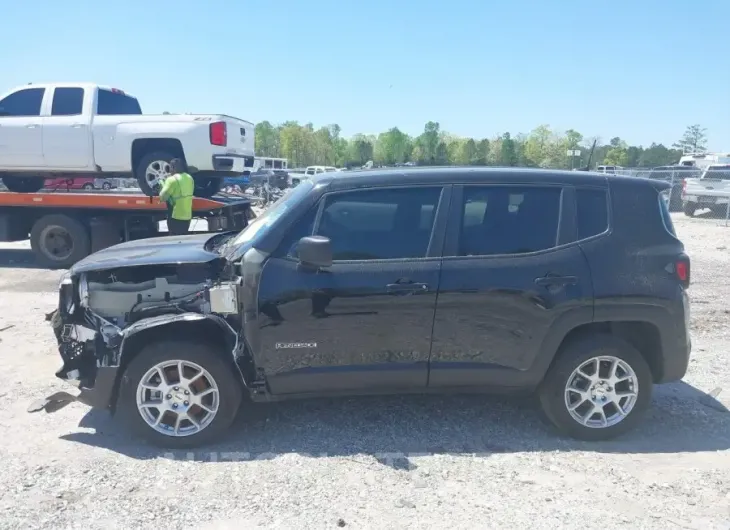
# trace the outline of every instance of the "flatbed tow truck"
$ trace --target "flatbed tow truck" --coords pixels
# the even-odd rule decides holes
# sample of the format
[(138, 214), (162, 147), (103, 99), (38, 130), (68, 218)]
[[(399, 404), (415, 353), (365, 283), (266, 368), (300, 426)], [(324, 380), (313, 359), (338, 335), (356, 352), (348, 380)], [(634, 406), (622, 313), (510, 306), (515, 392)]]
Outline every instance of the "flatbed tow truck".
[[(167, 211), (166, 204), (160, 202), (159, 197), (150, 197), (140, 193), (126, 193), (122, 191), (87, 193), (54, 190), (49, 192), (19, 193), (0, 191), (0, 241), (6, 242), (30, 240), (32, 250), (38, 264), (50, 268), (67, 268), (91, 253), (125, 241), (165, 235), (159, 231), (159, 222), (166, 219)], [(209, 199), (195, 197), (193, 203), (193, 218), (207, 220), (209, 232), (216, 232), (243, 229), (255, 216), (248, 198), (238, 195), (219, 194)]]

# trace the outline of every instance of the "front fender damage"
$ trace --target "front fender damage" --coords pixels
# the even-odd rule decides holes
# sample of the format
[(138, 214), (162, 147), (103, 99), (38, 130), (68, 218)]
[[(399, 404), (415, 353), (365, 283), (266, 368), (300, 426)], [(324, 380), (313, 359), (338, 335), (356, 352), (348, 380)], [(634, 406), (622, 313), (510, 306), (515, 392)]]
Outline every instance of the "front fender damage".
[[(104, 317), (87, 303), (82, 303), (83, 295), (72, 302), (64, 301), (62, 291), (59, 308), (46, 316), (54, 332), (63, 364), (54, 375), (79, 389), (77, 396), (67, 392), (57, 392), (41, 400), (34, 402), (28, 409), (28, 413), (43, 410), (49, 413), (57, 411), (74, 402), (80, 402), (92, 407), (110, 409), (113, 404), (115, 391), (125, 356), (131, 354), (132, 338), (148, 331), (182, 323), (211, 322), (219, 328), (236, 366), (238, 358), (243, 355), (243, 341), (239, 339), (239, 332), (222, 316), (212, 312), (206, 296), (211, 282), (207, 282), (203, 285), (188, 285), (183, 296), (171, 300), (169, 292), (160, 293), (161, 300), (150, 303), (145, 300), (139, 318), (132, 318), (134, 307), (119, 318), (109, 317), (109, 297), (102, 298), (106, 311)], [(87, 279), (82, 276), (74, 282), (74, 288)]]

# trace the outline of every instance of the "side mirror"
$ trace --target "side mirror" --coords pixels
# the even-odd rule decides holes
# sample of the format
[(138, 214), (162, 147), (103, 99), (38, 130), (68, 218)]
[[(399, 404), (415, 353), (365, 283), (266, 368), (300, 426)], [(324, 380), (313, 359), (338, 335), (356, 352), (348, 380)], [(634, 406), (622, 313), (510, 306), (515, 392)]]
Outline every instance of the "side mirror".
[(326, 268), (331, 266), (333, 259), (332, 255), (331, 242), (329, 238), (322, 236), (309, 236), (299, 239), (296, 250), (299, 263), (309, 268), (319, 269), (317, 268)]

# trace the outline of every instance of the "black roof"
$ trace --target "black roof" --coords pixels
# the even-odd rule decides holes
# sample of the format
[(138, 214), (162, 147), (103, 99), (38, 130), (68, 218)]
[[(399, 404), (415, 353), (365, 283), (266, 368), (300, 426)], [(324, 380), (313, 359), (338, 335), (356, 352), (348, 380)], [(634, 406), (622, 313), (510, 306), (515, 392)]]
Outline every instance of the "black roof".
[(326, 173), (315, 176), (312, 180), (316, 183), (326, 185), (331, 189), (343, 189), (387, 185), (411, 185), (457, 183), (465, 184), (484, 183), (511, 183), (532, 184), (541, 182), (555, 184), (607, 186), (608, 182), (614, 180), (647, 184), (656, 187), (656, 182), (648, 179), (615, 175), (593, 172), (507, 167), (426, 167), (404, 168), (396, 168), (353, 170), (345, 172)]

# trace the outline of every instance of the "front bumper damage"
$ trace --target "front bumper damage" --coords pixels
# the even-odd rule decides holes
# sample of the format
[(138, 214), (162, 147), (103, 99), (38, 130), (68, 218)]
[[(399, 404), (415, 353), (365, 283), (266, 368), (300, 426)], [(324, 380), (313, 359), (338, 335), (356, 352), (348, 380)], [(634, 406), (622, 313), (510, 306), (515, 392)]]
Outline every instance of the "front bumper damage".
[(95, 408), (109, 409), (112, 404), (119, 367), (119, 349), (123, 336), (121, 330), (109, 322), (94, 315), (91, 311), (85, 310), (72, 314), (64, 310), (63, 299), (60, 308), (45, 316), (50, 323), (57, 341), (63, 364), (55, 376), (78, 389), (79, 393), (75, 395), (61, 391), (35, 402), (28, 408), (28, 412), (36, 412), (43, 410), (49, 413), (57, 411), (74, 402), (79, 402)]

